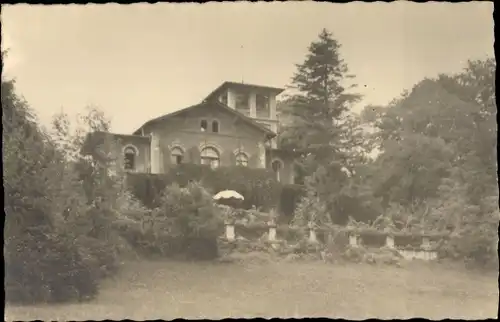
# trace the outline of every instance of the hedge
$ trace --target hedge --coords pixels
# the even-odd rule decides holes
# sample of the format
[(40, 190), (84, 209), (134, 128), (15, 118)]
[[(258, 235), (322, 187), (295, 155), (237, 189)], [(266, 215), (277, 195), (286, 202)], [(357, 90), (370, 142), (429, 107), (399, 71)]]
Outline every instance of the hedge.
[(281, 184), (275, 180), (269, 169), (255, 169), (243, 167), (221, 167), (216, 169), (212, 169), (204, 165), (188, 164), (183, 164), (173, 168), (168, 172), (164, 174), (134, 173), (127, 174), (127, 186), (132, 193), (147, 207), (152, 209), (158, 206), (159, 197), (164, 189), (171, 184), (176, 183), (183, 188), (191, 181), (199, 181), (208, 190), (214, 194), (222, 190), (234, 190), (243, 195), (245, 199), (242, 203), (241, 207), (248, 210), (254, 206), (264, 211), (267, 211), (278, 206), (281, 192)]

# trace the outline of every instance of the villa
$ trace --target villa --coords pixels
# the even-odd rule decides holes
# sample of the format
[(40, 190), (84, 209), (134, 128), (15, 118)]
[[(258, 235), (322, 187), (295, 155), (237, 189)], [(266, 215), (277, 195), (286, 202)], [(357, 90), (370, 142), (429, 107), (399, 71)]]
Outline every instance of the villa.
[(278, 88), (232, 82), (224, 82), (198, 104), (149, 120), (131, 134), (110, 134), (119, 144), (119, 152), (123, 157), (125, 170), (133, 172), (164, 173), (181, 163), (203, 164), (215, 168), (221, 166), (240, 166), (272, 169), (278, 181), (288, 184), (295, 183), (293, 152), (280, 149), (278, 140), (280, 125), (276, 108), (276, 98), (284, 89)]

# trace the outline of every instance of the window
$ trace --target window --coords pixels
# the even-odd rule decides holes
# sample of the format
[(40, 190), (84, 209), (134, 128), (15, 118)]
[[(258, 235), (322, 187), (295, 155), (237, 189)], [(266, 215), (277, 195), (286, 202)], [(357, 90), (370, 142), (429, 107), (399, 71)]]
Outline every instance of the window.
[(205, 147), (201, 152), (201, 164), (206, 165), (210, 165), (211, 168), (215, 168), (219, 167), (220, 163), (220, 159), (219, 154), (217, 150), (211, 147)]
[(238, 166), (242, 166), (247, 167), (248, 165), (248, 158), (246, 154), (244, 153), (238, 153), (236, 156), (236, 165)]
[(256, 113), (257, 117), (264, 118), (270, 118), (270, 112), (269, 97), (264, 95), (258, 94), (256, 96)]
[(277, 160), (274, 160), (271, 165), (272, 169), (275, 174), (275, 177), (278, 182), (280, 181), (280, 172), (282, 168), (282, 164), (281, 161)]
[(250, 114), (249, 99), (249, 95), (246, 93), (238, 93), (237, 95), (236, 93), (236, 97), (235, 104), (236, 102), (235, 109), (247, 116)]
[(171, 163), (177, 165), (182, 163), (183, 159), (183, 151), (182, 149), (178, 147), (174, 147), (171, 151)]
[(135, 168), (135, 159), (137, 155), (137, 151), (134, 147), (130, 146), (129, 146), (124, 149), (124, 166), (125, 170), (134, 170)]
[(201, 120), (201, 130), (202, 132), (206, 132), (208, 128), (208, 125), (207, 120)]
[(227, 105), (228, 101), (227, 100), (227, 93), (225, 93), (221, 95), (219, 99), (219, 101), (225, 105)]
[(215, 120), (212, 123), (212, 132), (217, 133), (219, 132), (219, 122)]

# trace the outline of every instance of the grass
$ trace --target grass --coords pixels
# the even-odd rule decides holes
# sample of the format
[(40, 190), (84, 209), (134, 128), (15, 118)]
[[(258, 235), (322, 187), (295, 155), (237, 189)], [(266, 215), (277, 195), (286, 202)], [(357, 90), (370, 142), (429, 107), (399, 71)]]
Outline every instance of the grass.
[(487, 275), (467, 272), (432, 264), (411, 263), (403, 268), (349, 264), (303, 263), (236, 264), (186, 263), (164, 261), (128, 262), (118, 276), (103, 283), (100, 296), (91, 302), (78, 304), (26, 306), (6, 306), (6, 320), (95, 320), (110, 319), (114, 320), (129, 319), (133, 320), (187, 318), (201, 318), (218, 319), (228, 317), (333, 317), (351, 319), (361, 319), (373, 317), (386, 319), (420, 317), (431, 319), (455, 318), (470, 319), (493, 318), (497, 316), (498, 298), (497, 275)]

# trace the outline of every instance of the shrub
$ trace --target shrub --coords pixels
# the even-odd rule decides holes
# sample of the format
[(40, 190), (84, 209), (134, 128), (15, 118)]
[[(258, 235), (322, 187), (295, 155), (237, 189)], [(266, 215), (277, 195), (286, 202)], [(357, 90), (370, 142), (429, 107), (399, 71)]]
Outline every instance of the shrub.
[(36, 232), (37, 233), (27, 233), (11, 241), (5, 250), (5, 281), (6, 301), (16, 303), (57, 302), (63, 302), (87, 299), (95, 296), (98, 291), (98, 280), (97, 273), (89, 259), (85, 259), (81, 254), (75, 244), (71, 243), (70, 239), (57, 234)]
[(80, 254), (84, 254), (84, 258), (92, 265), (89, 264), (93, 270), (96, 278), (96, 280), (113, 275), (119, 269), (118, 260), (118, 253), (116, 247), (117, 245), (113, 243), (86, 236), (81, 236), (76, 241)]
[(467, 224), (459, 231), (454, 232), (447, 240), (443, 241), (438, 249), (438, 252), (441, 258), (449, 258), (459, 260), (464, 260), (466, 264), (482, 268), (493, 269), (498, 269), (498, 220), (491, 215), (483, 220), (478, 220), (473, 224)]
[(307, 227), (310, 223), (318, 227), (323, 227), (328, 226), (332, 224), (330, 214), (327, 210), (325, 203), (320, 200), (312, 188), (308, 188), (305, 196), (302, 197), (294, 212), (294, 217), (291, 224), (301, 227)]
[(169, 245), (177, 245), (178, 249), (190, 258), (197, 259), (209, 259), (217, 257), (217, 246), (216, 239), (220, 233), (223, 223), (212, 200), (212, 196), (198, 183), (190, 183), (186, 188), (182, 188), (178, 185), (174, 184), (166, 188), (160, 200), (160, 206), (151, 213), (154, 224), (149, 233), (154, 235), (153, 240), (156, 245), (160, 247), (159, 243)]
[(327, 242), (327, 246), (328, 252), (335, 255), (339, 255), (346, 251), (346, 250), (349, 246), (349, 238), (348, 233), (343, 229), (335, 228), (330, 231), (330, 238), (328, 238)]
[(458, 260), (462, 260), (466, 263), (477, 267), (498, 269), (498, 263), (497, 247), (498, 243), (498, 224), (500, 216), (498, 208), (498, 193), (494, 196), (483, 196), (482, 200), (477, 204), (471, 203), (468, 197), (468, 191), (469, 185), (463, 182), (457, 174), (451, 179), (445, 179), (440, 187), (440, 199), (436, 206), (430, 214), (433, 226), (439, 227), (443, 230), (449, 232), (449, 238), (442, 243), (438, 251), (442, 257), (446, 257)]

